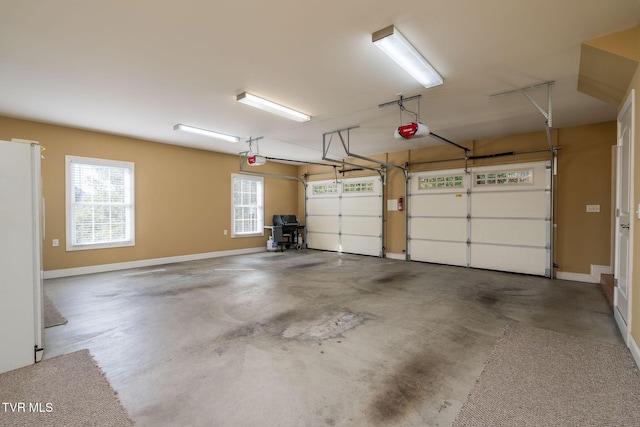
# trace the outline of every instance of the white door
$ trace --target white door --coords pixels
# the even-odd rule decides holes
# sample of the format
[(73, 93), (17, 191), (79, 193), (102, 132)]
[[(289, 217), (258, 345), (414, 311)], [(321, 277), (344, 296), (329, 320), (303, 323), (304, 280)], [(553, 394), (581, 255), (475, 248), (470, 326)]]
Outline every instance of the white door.
[(307, 243), (308, 248), (367, 255), (382, 256), (382, 183), (379, 177), (342, 179), (338, 181), (322, 181), (309, 183), (307, 187), (306, 223)]
[(616, 320), (626, 341), (629, 322), (630, 280), (630, 271), (632, 256), (632, 246), (630, 229), (632, 222), (632, 169), (631, 165), (633, 141), (634, 92), (632, 90), (618, 116), (618, 136), (616, 194), (616, 220), (615, 245), (616, 249), (614, 273), (616, 286), (614, 292), (614, 312)]
[(408, 205), (409, 212), (408, 251), (411, 260), (546, 276), (551, 275), (551, 178), (549, 162), (535, 162), (487, 167), (479, 167), (466, 171), (461, 169), (419, 173), (411, 175)]

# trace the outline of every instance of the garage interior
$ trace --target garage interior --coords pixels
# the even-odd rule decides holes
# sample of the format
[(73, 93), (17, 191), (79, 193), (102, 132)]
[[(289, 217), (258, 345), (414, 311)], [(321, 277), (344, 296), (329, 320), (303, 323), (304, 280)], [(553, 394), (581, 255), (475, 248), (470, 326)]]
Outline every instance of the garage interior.
[(235, 256), (69, 278), (52, 279), (45, 284), (48, 294), (70, 322), (47, 330), (50, 356), (88, 348), (102, 367), (134, 421), (146, 425), (451, 425), (506, 325), (519, 323), (617, 345), (623, 344), (606, 301), (597, 285), (498, 272), (308, 250)]
[[(464, 417), (480, 381), (509, 335), (540, 330), (593, 343), (595, 353), (605, 348), (624, 349), (631, 390), (638, 390), (640, 312), (638, 211), (638, 109), (634, 105), (640, 89), (640, 1), (534, 3), (407, 1), (372, 6), (364, 2), (304, 4), (281, 0), (266, 5), (243, 1), (230, 5), (179, 4), (81, 5), (69, 0), (53, 6), (12, 0), (0, 20), (0, 52), (7, 66), (0, 70), (0, 140), (35, 140), (42, 148), (42, 194), (45, 201), (42, 253), (44, 292), (68, 322), (45, 329), (44, 360), (29, 368), (87, 349), (133, 423), (140, 425), (475, 425)], [(131, 164), (132, 229), (127, 241), (81, 245), (70, 208), (73, 164), (91, 160)], [(401, 32), (441, 75), (443, 83), (425, 88), (373, 44), (381, 30)], [(578, 404), (560, 409), (570, 415), (588, 406), (612, 425), (640, 423), (637, 393), (610, 401), (576, 393)], [(291, 244), (275, 249), (269, 242), (275, 215), (295, 215), (302, 225)], [(251, 92), (310, 116), (299, 123), (242, 104)], [(241, 217), (248, 193), (259, 217)], [(234, 138), (232, 142), (210, 138), (209, 130)], [(39, 415), (46, 424), (63, 409)], [(545, 360), (562, 353), (551, 347)], [(183, 132), (188, 125), (206, 134)], [(28, 414), (10, 414), (20, 423)], [(11, 395), (0, 387), (0, 398)]]

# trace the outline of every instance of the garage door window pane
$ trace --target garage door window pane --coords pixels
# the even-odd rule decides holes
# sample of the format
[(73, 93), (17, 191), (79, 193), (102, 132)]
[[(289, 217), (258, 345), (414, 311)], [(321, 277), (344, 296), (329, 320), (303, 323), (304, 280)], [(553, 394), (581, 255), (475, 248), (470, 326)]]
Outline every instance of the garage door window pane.
[(423, 190), (428, 189), (453, 188), (460, 188), (464, 187), (464, 175), (449, 175), (445, 176), (439, 176), (419, 177), (419, 189)]
[(337, 183), (330, 183), (328, 184), (324, 183), (322, 184), (312, 184), (312, 194), (315, 195), (330, 194), (334, 194), (338, 192), (338, 187)]
[(365, 181), (361, 182), (349, 183), (344, 183), (343, 188), (344, 193), (370, 193), (374, 191), (374, 183), (371, 181)]
[(476, 173), (474, 181), (476, 186), (512, 185), (533, 184), (533, 169), (528, 169), (526, 170), (515, 170), (487, 173)]

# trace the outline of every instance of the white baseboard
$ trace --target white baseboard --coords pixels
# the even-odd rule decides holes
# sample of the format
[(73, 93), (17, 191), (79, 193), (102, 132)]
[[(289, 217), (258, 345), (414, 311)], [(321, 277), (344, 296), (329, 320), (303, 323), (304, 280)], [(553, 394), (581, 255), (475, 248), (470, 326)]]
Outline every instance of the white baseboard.
[(630, 333), (629, 338), (629, 342), (628, 346), (638, 368), (640, 368), (640, 349), (638, 345), (633, 337)]
[(577, 273), (565, 272), (556, 272), (556, 278), (563, 280), (583, 282), (590, 283), (600, 283), (600, 278), (601, 274), (612, 274), (611, 266), (595, 265), (591, 265), (590, 274)]
[(391, 253), (387, 252), (385, 255), (386, 258), (398, 260), (406, 260), (406, 254), (402, 253)]
[(113, 271), (152, 266), (181, 262), (221, 257), (261, 252), (266, 251), (265, 247), (259, 247), (257, 248), (252, 248), (204, 253), (170, 257), (141, 260), (127, 262), (97, 265), (66, 269), (44, 271), (43, 275), (44, 279), (50, 279)]

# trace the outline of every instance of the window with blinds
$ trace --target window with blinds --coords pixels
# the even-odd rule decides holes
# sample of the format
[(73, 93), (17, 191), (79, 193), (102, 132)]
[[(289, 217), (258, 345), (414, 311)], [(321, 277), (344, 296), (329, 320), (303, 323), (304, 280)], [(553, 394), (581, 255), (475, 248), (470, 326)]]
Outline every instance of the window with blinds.
[(259, 176), (253, 176), (237, 174), (232, 174), (232, 237), (264, 235), (264, 201), (263, 178)]
[(134, 163), (70, 156), (66, 156), (67, 240), (67, 250), (93, 249), (134, 245)]

